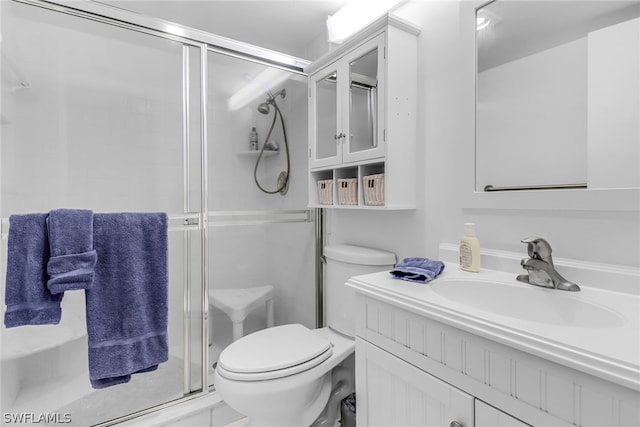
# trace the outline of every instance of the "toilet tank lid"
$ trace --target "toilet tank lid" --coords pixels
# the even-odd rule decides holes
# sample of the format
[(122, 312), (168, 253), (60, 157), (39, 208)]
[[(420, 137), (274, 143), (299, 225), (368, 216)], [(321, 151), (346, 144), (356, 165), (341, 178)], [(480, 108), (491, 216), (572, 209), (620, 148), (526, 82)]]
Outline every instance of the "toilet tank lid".
[(341, 262), (361, 265), (380, 266), (390, 266), (396, 264), (396, 257), (394, 253), (382, 250), (358, 246), (352, 245), (342, 244), (340, 245), (329, 245), (324, 247), (324, 254), (327, 258)]

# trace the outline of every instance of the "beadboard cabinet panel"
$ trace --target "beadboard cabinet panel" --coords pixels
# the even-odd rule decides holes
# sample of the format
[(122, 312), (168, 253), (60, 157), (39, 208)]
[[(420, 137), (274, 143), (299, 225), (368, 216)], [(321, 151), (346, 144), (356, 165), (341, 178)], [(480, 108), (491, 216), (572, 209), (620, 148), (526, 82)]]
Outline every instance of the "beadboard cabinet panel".
[(357, 337), (356, 342), (356, 377), (362, 380), (357, 383), (357, 424), (361, 426), (384, 427), (419, 427), (423, 426), (448, 427), (454, 420), (464, 426), (473, 426), (474, 398), (447, 384), (385, 351)]

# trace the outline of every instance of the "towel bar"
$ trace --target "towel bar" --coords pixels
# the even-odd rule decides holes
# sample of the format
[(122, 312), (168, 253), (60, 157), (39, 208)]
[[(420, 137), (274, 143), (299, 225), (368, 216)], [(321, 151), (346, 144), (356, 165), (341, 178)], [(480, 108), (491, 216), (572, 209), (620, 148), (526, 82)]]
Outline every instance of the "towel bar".
[[(195, 213), (189, 213), (185, 214), (168, 215), (168, 219), (170, 224), (167, 231), (182, 231), (189, 230), (198, 229), (200, 225), (199, 222), (199, 214)], [(0, 224), (0, 235), (2, 240), (6, 239), (8, 235), (9, 229), (9, 218), (2, 218)], [(171, 225), (172, 222), (176, 222), (181, 220), (181, 225)]]
[(485, 186), (483, 190), (486, 192), (510, 191), (533, 190), (539, 190), (562, 189), (587, 189), (587, 183), (577, 183), (575, 184), (558, 184), (542, 185), (520, 186), (514, 186), (496, 187), (490, 184)]

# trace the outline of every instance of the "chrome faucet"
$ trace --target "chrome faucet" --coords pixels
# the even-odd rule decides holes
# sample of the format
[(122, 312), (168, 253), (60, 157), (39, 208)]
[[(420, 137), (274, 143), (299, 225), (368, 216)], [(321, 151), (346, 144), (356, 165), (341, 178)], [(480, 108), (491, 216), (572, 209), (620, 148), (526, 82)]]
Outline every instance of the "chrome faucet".
[(521, 260), (522, 267), (527, 270), (527, 274), (518, 275), (516, 279), (522, 282), (534, 285), (569, 291), (580, 291), (580, 287), (576, 284), (567, 280), (557, 272), (553, 263), (550, 244), (545, 239), (534, 237), (522, 239), (521, 243), (526, 243), (529, 257)]

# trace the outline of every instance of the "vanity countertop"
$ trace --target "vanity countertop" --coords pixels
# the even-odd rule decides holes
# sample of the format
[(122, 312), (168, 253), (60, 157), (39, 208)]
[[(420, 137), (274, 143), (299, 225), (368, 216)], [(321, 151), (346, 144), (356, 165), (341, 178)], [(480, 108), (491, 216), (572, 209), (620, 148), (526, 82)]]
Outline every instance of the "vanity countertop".
[(447, 262), (444, 272), (436, 279), (427, 284), (416, 283), (395, 279), (386, 271), (351, 278), (346, 284), (358, 292), (443, 323), (626, 387), (640, 392), (640, 296), (593, 287), (583, 286), (581, 292), (570, 292), (538, 287), (516, 281), (514, 274), (485, 269), (478, 273), (463, 272), (456, 263)]

